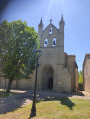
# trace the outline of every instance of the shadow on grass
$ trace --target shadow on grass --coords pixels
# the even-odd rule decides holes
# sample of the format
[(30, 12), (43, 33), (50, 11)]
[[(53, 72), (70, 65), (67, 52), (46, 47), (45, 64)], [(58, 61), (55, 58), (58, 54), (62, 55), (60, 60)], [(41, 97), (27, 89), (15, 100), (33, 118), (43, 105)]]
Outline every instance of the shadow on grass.
[[(32, 100), (33, 96), (32, 98), (33, 92), (33, 90), (27, 90), (27, 91), (23, 93), (19, 93), (18, 95), (11, 96), (3, 98), (0, 98), (0, 114), (6, 114), (8, 112), (12, 112), (18, 109), (19, 108), (21, 108), (24, 103), (25, 103), (26, 99)], [(67, 97), (70, 97), (70, 95), (65, 94), (61, 95), (63, 94), (55, 95), (57, 94), (53, 92), (43, 91), (37, 91), (37, 103), (41, 101), (53, 101), (57, 100), (60, 101), (60, 104), (65, 105), (68, 107), (69, 107), (70, 110), (72, 110), (74, 105), (76, 105)]]
[(56, 101), (56, 100), (60, 101), (60, 104), (65, 105), (68, 107), (69, 107), (70, 111), (71, 110), (74, 108), (72, 107), (76, 105), (67, 97), (59, 97), (61, 98), (55, 97), (47, 97), (45, 98), (40, 100), (39, 99), (37, 103), (40, 101)]
[[(60, 101), (60, 104), (65, 105), (71, 110), (73, 110), (73, 106), (75, 106), (75, 102), (74, 104), (68, 97), (59, 97), (61, 98), (55, 97), (48, 97), (44, 98), (40, 98), (38, 99), (37, 97), (37, 103), (39, 103), (41, 101)], [(29, 116), (31, 117), (27, 119), (30, 119), (36, 116), (36, 115), (31, 114), (33, 115)]]
[(0, 91), (0, 96), (1, 98), (14, 95), (19, 94), (18, 92), (12, 92)]
[(61, 98), (60, 100), (62, 105), (65, 105), (70, 108), (71, 111), (73, 108), (74, 105), (75, 107), (75, 103), (73, 103), (70, 99), (66, 97), (67, 98)]
[[(11, 95), (10, 97), (11, 92), (10, 94), (7, 93), (6, 95), (5, 91), (2, 95), (5, 97), (0, 97), (0, 114), (5, 114), (9, 112), (12, 112), (18, 109), (18, 108), (22, 108), (22, 105), (25, 103), (26, 99), (31, 99), (32, 101), (32, 93), (31, 91), (31, 95), (26, 94), (29, 92), (27, 91), (23, 93), (16, 93), (17, 95)], [(14, 92), (12, 92), (13, 94), (14, 94)], [(7, 97), (6, 98), (6, 96), (7, 96)]]

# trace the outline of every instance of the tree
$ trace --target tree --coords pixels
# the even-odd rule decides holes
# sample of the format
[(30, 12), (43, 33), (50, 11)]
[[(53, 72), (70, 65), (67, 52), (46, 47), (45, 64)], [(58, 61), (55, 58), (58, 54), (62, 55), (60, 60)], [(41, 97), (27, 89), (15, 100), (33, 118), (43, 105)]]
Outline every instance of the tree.
[(20, 79), (23, 77), (28, 78), (30, 73), (32, 73), (35, 67), (36, 56), (33, 50), (36, 46), (36, 42), (38, 44), (38, 36), (33, 27), (29, 27), (26, 22), (22, 22), (21, 20), (9, 22), (5, 20), (0, 24), (0, 38), (2, 42), (1, 43), (1, 53), (2, 67), (2, 71), (6, 79), (9, 79), (8, 87), (6, 91), (9, 92), (10, 92), (11, 85), (13, 80)]
[(78, 72), (78, 82), (79, 84), (83, 84), (83, 74), (81, 70)]

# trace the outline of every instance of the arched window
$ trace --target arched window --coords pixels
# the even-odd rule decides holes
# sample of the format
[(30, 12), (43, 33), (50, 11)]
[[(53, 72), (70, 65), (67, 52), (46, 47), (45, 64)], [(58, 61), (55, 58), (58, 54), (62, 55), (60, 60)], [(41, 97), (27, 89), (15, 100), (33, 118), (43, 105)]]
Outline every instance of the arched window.
[(44, 47), (47, 47), (48, 45), (48, 39), (45, 39), (44, 42)]
[(53, 38), (52, 45), (52, 46), (56, 46), (56, 38)]
[(52, 34), (52, 28), (49, 29), (49, 34)]

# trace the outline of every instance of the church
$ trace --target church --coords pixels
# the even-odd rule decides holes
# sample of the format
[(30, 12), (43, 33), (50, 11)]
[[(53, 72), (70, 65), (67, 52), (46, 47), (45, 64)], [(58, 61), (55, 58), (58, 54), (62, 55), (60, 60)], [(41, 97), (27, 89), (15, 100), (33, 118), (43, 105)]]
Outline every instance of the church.
[(75, 55), (66, 55), (68, 54), (64, 52), (64, 27), (65, 23), (62, 16), (60, 21), (59, 24), (59, 29), (57, 28), (52, 24), (52, 20), (50, 20), (50, 24), (44, 29), (43, 30), (44, 26), (43, 24), (42, 17), (40, 23), (38, 26), (38, 33), (40, 41), (40, 47), (42, 51), (42, 55), (39, 59), (39, 65), (40, 63), (38, 70), (38, 81), (37, 88), (40, 89), (50, 89), (57, 92), (67, 93), (71, 93), (73, 92), (77, 93), (78, 89), (78, 67), (76, 62), (75, 59), (76, 58)]
[[(40, 43), (40, 49), (42, 50), (42, 54), (40, 58), (39, 59), (38, 75), (37, 87), (38, 90), (51, 90), (56, 92), (65, 93), (71, 93), (73, 92), (77, 93), (78, 91), (78, 67), (76, 62), (75, 59), (76, 58), (75, 55), (68, 55), (68, 54), (64, 52), (64, 27), (65, 23), (62, 16), (60, 21), (59, 24), (59, 29), (55, 27), (52, 23), (52, 20), (50, 20), (50, 24), (44, 29), (44, 27), (42, 19), (42, 17), (38, 26), (38, 32)], [(18, 80), (12, 82), (12, 88), (23, 89), (34, 89), (35, 77), (35, 70), (31, 76), (31, 79), (29, 80), (24, 79)], [(0, 88), (4, 88), (5, 82), (5, 78), (4, 80), (1, 76), (0, 79)], [(7, 79), (7, 83), (8, 85), (8, 81)]]

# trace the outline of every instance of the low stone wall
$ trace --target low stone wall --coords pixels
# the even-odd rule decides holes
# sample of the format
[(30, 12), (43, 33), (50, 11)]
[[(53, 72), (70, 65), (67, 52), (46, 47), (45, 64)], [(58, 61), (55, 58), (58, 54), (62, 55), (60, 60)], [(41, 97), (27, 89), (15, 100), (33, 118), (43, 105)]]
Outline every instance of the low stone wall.
[[(0, 88), (5, 88), (6, 86), (6, 89), (8, 85), (8, 81), (10, 80), (1, 78), (0, 81)], [(12, 84), (11, 88), (15, 89), (16, 87), (16, 81), (13, 81)]]
[[(20, 89), (33, 89), (34, 88), (35, 76), (35, 72), (34, 70), (33, 74), (30, 75), (31, 78), (30, 79), (26, 79), (14, 80), (12, 81), (12, 85), (11, 88), (13, 89), (17, 89), (15, 88)], [(6, 83), (6, 89), (8, 85), (8, 81), (10, 80), (6, 79), (5, 79), (1, 77), (0, 80), (0, 88), (4, 88)]]

